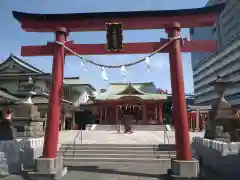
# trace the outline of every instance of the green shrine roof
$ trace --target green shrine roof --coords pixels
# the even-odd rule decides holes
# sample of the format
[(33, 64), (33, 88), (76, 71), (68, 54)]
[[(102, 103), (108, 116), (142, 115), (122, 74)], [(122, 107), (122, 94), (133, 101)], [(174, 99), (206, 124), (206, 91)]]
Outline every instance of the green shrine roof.
[(95, 100), (115, 100), (120, 99), (124, 97), (137, 97), (144, 100), (163, 100), (167, 99), (167, 95), (165, 94), (161, 94), (157, 93), (157, 90), (153, 82), (146, 82), (142, 83), (113, 83), (109, 84), (109, 85), (105, 92), (99, 93), (99, 94), (95, 96)]

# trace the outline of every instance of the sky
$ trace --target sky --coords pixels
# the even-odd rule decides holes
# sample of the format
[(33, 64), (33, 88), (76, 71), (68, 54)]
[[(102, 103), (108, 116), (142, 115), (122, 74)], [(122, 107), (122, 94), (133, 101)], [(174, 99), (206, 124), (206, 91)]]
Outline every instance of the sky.
[[(3, 61), (12, 53), (27, 62), (46, 72), (52, 72), (52, 57), (48, 56), (42, 57), (20, 57), (21, 45), (45, 45), (47, 42), (54, 41), (54, 33), (33, 33), (25, 32), (21, 29), (20, 25), (12, 16), (12, 11), (19, 11), (33, 13), (70, 13), (93, 12), (126, 11), (155, 10), (182, 9), (203, 7), (208, 0), (182, 0), (180, 1), (174, 0), (92, 0), (0, 0), (0, 22), (2, 22), (0, 30), (0, 60)], [(156, 87), (164, 89), (171, 92), (169, 63), (168, 54), (164, 53), (160, 53), (155, 55), (150, 59), (151, 65), (149, 73), (146, 70), (146, 63), (143, 63), (127, 68), (126, 82), (154, 82)], [(124, 82), (124, 78), (119, 69), (107, 69), (109, 81), (104, 81), (101, 75), (101, 68), (85, 63), (86, 73), (81, 66), (81, 62), (79, 58), (74, 56), (67, 56), (65, 62), (64, 73), (65, 77), (80, 77), (83, 81), (92, 85), (96, 88), (106, 88), (110, 82)], [(132, 31), (124, 31), (124, 42), (144, 42), (157, 41), (161, 38), (167, 37), (163, 30), (136, 30)], [(98, 43), (106, 43), (105, 32), (76, 32), (69, 35), (68, 40), (74, 40), (75, 43), (93, 44)], [(146, 56), (143, 54), (139, 55), (110, 55), (86, 56), (86, 58), (105, 64), (120, 64), (134, 61)], [(190, 53), (183, 53), (182, 55), (185, 86), (185, 93), (193, 93), (193, 84)], [(182, 37), (189, 36), (189, 29), (182, 29), (181, 34)]]

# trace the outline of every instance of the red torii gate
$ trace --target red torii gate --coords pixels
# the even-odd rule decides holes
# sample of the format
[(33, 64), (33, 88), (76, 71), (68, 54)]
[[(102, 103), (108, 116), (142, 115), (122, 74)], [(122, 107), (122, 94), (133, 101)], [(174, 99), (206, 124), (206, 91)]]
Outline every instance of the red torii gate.
[[(33, 14), (13, 11), (13, 15), (21, 24), (22, 29), (27, 32), (55, 32), (56, 36), (56, 41), (63, 43), (69, 48), (77, 53), (82, 55), (110, 54), (143, 54), (150, 53), (157, 49), (166, 42), (129, 43), (125, 43), (123, 49), (118, 52), (111, 52), (107, 51), (104, 44), (75, 44), (71, 41), (66, 42), (68, 33), (72, 32), (87, 31), (105, 31), (105, 23), (121, 22), (125, 30), (148, 29), (165, 29), (169, 38), (180, 36), (180, 26), (186, 28), (212, 26), (216, 22), (217, 14), (221, 12), (225, 4), (221, 4), (202, 8), (177, 10), (151, 11), (121, 12), (93, 13), (59, 14)], [(192, 158), (188, 128), (188, 124), (183, 77), (181, 52), (214, 52), (216, 49), (216, 42), (212, 40), (197, 40), (188, 41), (184, 40), (184, 45), (182, 48), (179, 40), (175, 40), (161, 52), (169, 52), (170, 61), (171, 81), (173, 100), (173, 109), (177, 151), (177, 161), (191, 162)], [(61, 91), (63, 80), (64, 59), (65, 55), (73, 55), (62, 46), (53, 42), (40, 46), (22, 46), (21, 56), (53, 56), (52, 84), (48, 112), (48, 118), (44, 144), (43, 158), (50, 160), (56, 158), (57, 151), (59, 122), (60, 118)]]

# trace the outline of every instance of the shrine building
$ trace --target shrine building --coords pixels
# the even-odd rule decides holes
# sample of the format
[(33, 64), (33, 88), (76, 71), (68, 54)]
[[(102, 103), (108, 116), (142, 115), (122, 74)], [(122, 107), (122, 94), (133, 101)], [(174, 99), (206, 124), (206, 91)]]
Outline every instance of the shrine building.
[(142, 83), (110, 83), (107, 89), (103, 90), (93, 98), (94, 104), (97, 110), (97, 118), (98, 124), (116, 124), (121, 123), (123, 115), (132, 115), (132, 124), (163, 124), (163, 104), (167, 101), (168, 95), (166, 94), (160, 94), (157, 89), (153, 82), (144, 82)]

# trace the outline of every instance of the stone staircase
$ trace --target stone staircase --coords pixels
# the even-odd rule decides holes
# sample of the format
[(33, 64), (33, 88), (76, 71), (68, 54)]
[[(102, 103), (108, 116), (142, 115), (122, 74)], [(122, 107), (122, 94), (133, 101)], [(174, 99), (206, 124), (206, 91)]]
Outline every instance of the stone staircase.
[(79, 162), (104, 163), (160, 163), (165, 164), (170, 167), (170, 159), (175, 157), (175, 145), (171, 144), (163, 144), (156, 146), (152, 145), (140, 144), (136, 145), (126, 144), (62, 144), (59, 150), (58, 155), (63, 156), (64, 160), (64, 164), (67, 166), (78, 166)]

